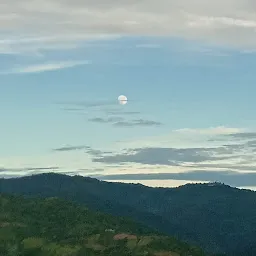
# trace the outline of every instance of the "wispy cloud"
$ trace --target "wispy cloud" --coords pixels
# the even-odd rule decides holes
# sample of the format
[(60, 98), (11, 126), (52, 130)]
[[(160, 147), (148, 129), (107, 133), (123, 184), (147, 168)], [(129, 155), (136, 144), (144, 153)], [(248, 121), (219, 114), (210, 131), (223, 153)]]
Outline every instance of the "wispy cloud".
[(104, 99), (105, 100), (83, 101), (78, 102), (80, 101), (72, 102), (73, 101), (67, 102), (59, 102), (55, 104), (61, 105), (63, 110), (70, 111), (77, 111), (81, 112), (81, 110), (85, 110), (90, 109), (90, 111), (94, 110), (99, 111), (99, 110), (104, 114), (114, 116), (119, 116), (138, 115), (142, 113), (139, 111), (129, 111), (124, 109), (126, 108), (120, 108), (120, 106), (118, 103), (117, 98), (116, 100), (114, 99), (110, 100)]
[(74, 146), (65, 146), (53, 149), (53, 151), (71, 151), (82, 150), (86, 150), (90, 149), (90, 147), (83, 145), (78, 145)]
[(131, 111), (125, 110), (122, 106), (121, 109), (117, 100), (103, 100), (93, 101), (71, 102), (64, 102), (59, 104), (64, 106), (63, 110), (69, 111), (73, 111), (71, 112), (77, 111), (81, 113), (81, 110), (90, 110), (90, 114), (92, 114), (92, 111), (95, 111), (95, 115), (102, 114), (100, 115), (104, 117), (96, 117), (88, 118), (89, 122), (105, 124), (110, 124), (116, 127), (121, 127), (119, 128), (128, 127), (148, 127), (159, 126), (164, 125), (160, 122), (146, 119), (142, 118), (132, 119), (124, 118), (126, 117), (136, 115), (143, 115), (143, 113), (136, 111)]
[(94, 118), (88, 119), (88, 121), (98, 123), (112, 123), (119, 122), (124, 120), (124, 118), (120, 117), (116, 117), (102, 118), (96, 117)]
[(150, 120), (139, 119), (133, 120), (126, 120), (122, 117), (113, 116), (115, 117), (103, 118), (99, 118), (99, 117), (88, 119), (88, 121), (98, 123), (109, 123), (116, 127), (146, 127), (157, 126), (162, 125), (162, 123)]
[(218, 127), (212, 127), (205, 129), (195, 129), (187, 128), (176, 130), (176, 132), (183, 133), (191, 134), (191, 135), (195, 134), (208, 135), (222, 135), (233, 136), (237, 136), (238, 134), (242, 134), (244, 135), (249, 133), (245, 132), (245, 129), (236, 128), (232, 128), (221, 126)]
[(61, 147), (58, 148), (54, 148), (53, 151), (58, 152), (66, 152), (77, 151), (81, 151), (81, 150), (93, 156), (100, 156), (102, 154), (110, 153), (112, 152), (97, 150), (98, 149), (93, 149), (92, 147), (84, 145), (70, 145)]
[(0, 168), (0, 172), (15, 171), (27, 171), (40, 170), (38, 171), (43, 170), (56, 170), (60, 168), (57, 166), (51, 166), (49, 167), (28, 167), (24, 168), (26, 167), (22, 168)]
[(96, 46), (95, 41), (100, 42), (109, 40), (111, 41), (119, 37), (115, 35), (99, 34), (77, 33), (76, 31), (73, 33), (47, 33), (42, 37), (42, 31), (39, 35), (34, 31), (30, 31), (35, 35), (25, 34), (22, 37), (16, 34), (14, 30), (14, 34), (7, 34), (1, 35), (1, 27), (0, 29), (0, 53), (8, 54), (25, 55), (31, 55), (39, 57), (43, 57), (45, 52), (46, 51), (59, 50), (71, 50), (83, 47), (87, 47), (91, 45)]
[(113, 123), (114, 126), (119, 127), (146, 127), (159, 126), (163, 124), (160, 122), (150, 120), (138, 119), (137, 120), (125, 121), (120, 121)]
[(39, 73), (43, 72), (52, 71), (63, 69), (70, 68), (81, 65), (86, 65), (90, 63), (89, 61), (64, 61), (60, 62), (39, 64), (36, 64), (28, 66), (17, 68), (12, 69), (8, 71), (4, 72), (4, 74), (14, 74), (33, 73)]
[(59, 167), (57, 166), (51, 166), (49, 167), (32, 167), (14, 168), (8, 168), (0, 167), (0, 178), (9, 178), (22, 176), (26, 175), (37, 174), (48, 172), (57, 172), (61, 171)]
[(37, 168), (10, 168), (0, 169), (0, 178), (9, 178), (26, 176), (47, 173), (54, 173), (70, 175), (72, 176), (77, 175), (89, 176), (90, 175), (98, 175), (103, 172), (104, 172), (104, 169), (98, 168), (85, 168), (70, 170), (66, 170), (58, 167), (40, 168), (35, 167)]

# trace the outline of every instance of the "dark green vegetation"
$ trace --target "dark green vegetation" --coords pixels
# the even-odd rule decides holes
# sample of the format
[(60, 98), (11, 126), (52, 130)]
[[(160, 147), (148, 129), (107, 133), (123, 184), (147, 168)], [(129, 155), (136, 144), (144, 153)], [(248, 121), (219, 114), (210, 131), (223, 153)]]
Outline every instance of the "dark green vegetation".
[[(170, 237), (155, 235), (149, 229), (123, 218), (119, 218), (96, 212), (91, 211), (84, 207), (62, 200), (56, 198), (38, 199), (28, 199), (21, 196), (13, 196), (0, 194), (0, 256), (7, 256), (97, 256), (140, 256), (144, 255), (153, 256), (201, 256), (206, 255), (199, 249), (188, 245)], [(134, 236), (117, 240), (114, 238), (119, 234), (130, 234)]]
[(256, 192), (245, 190), (241, 190), (220, 184), (206, 184), (188, 185), (177, 188), (170, 189), (160, 188), (151, 188), (140, 185), (102, 182), (95, 179), (76, 176), (72, 177), (55, 174), (42, 174), (23, 178), (6, 180), (0, 179), (0, 185), (2, 192), (9, 193), (15, 193), (30, 196), (35, 195), (45, 197), (57, 196), (61, 198), (75, 201), (85, 205), (91, 209), (98, 210), (118, 216), (125, 216), (144, 224), (168, 235), (174, 235), (180, 240), (187, 241), (191, 244), (195, 244), (210, 252), (217, 253), (225, 253), (228, 255), (256, 256)]

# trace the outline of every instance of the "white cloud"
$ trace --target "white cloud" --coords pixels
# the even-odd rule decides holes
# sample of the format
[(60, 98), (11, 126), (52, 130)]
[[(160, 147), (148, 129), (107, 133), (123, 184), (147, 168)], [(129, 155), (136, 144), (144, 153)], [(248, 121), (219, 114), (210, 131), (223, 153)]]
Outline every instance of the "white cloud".
[[(256, 48), (256, 36), (255, 32), (256, 24), (256, 15), (255, 17), (256, 4), (254, 0), (240, 1), (242, 0), (211, 0), (207, 1), (201, 0), (193, 0), (189, 1), (181, 0), (165, 0), (119, 1), (113, 0), (97, 1), (87, 0), (83, 1), (79, 0), (58, 0), (54, 1), (44, 0), (38, 0), (34, 1), (30, 0), (19, 1), (15, 0), (10, 0), (1, 4), (0, 13), (0, 29), (6, 33), (23, 34), (33, 34), (37, 37), (50, 36), (62, 37), (66, 35), (81, 35), (85, 36), (92, 35), (137, 35), (174, 36), (183, 37), (189, 39), (196, 39), (203, 40), (208, 42), (231, 46), (236, 46), (244, 48)], [(62, 38), (62, 42), (67, 39)]]
[(195, 134), (208, 135), (216, 135), (231, 134), (243, 132), (244, 132), (248, 131), (246, 129), (236, 128), (232, 128), (221, 126), (217, 127), (212, 127), (204, 129), (193, 129), (187, 128), (176, 130), (176, 132), (183, 133), (187, 133), (191, 134), (191, 133)]
[(51, 71), (62, 69), (75, 67), (76, 66), (89, 64), (89, 62), (87, 61), (63, 61), (61, 62), (51, 63), (41, 64), (37, 64), (24, 67), (22, 67), (10, 70), (11, 71), (4, 72), (4, 74), (10, 74), (29, 73), (38, 73), (42, 72)]
[(210, 144), (208, 140), (213, 136), (238, 133), (242, 132), (246, 132), (247, 130), (242, 128), (238, 128), (226, 127), (222, 126), (220, 127), (216, 127), (192, 129), (187, 128), (175, 130), (170, 131), (169, 133), (157, 136), (153, 136), (136, 139), (132, 141), (128, 140), (121, 141), (116, 143), (116, 148), (125, 148), (129, 147), (133, 148), (142, 147), (173, 147), (182, 148), (186, 147), (188, 148), (201, 146), (199, 147), (207, 147), (218, 146), (223, 142), (217, 141), (212, 141)]
[(193, 27), (211, 27), (220, 28), (224, 26), (231, 26), (247, 28), (256, 28), (256, 20), (252, 20), (238, 19), (226, 17), (216, 17), (203, 16), (199, 17), (195, 17), (194, 20), (195, 21), (190, 21), (188, 24)]
[(14, 35), (0, 35), (0, 53), (9, 54), (31, 55), (43, 57), (42, 51), (47, 50), (61, 50), (74, 49), (84, 45), (84, 42), (91, 43), (95, 41), (101, 41), (119, 38), (119, 36), (112, 34), (113, 35), (105, 34), (96, 34), (80, 33), (76, 33), (76, 31), (73, 31), (67, 34), (59, 32), (55, 33), (48, 32), (50, 33), (43, 32), (38, 35), (35, 32), (31, 34), (29, 33), (19, 37), (19, 31), (17, 30)]

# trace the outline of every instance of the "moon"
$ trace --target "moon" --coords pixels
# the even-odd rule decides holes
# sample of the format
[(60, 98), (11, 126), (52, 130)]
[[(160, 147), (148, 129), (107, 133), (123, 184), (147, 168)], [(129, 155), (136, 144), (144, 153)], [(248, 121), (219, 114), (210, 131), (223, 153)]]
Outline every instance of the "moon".
[(127, 97), (123, 95), (120, 95), (118, 98), (119, 104), (123, 105), (127, 104)]

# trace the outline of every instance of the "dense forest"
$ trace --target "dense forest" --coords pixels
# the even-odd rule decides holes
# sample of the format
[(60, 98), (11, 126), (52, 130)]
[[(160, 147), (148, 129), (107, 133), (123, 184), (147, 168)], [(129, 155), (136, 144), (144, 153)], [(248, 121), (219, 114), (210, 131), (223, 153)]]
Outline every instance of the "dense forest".
[(123, 218), (119, 218), (93, 211), (73, 203), (55, 198), (39, 199), (38, 198), (28, 199), (21, 196), (13, 196), (0, 194), (0, 255), (3, 256), (106, 256), (140, 256), (144, 255), (153, 256), (202, 256), (206, 255), (202, 250), (179, 241), (172, 237), (168, 237), (157, 234), (148, 228)]
[(0, 186), (2, 192), (13, 194), (19, 194), (29, 196), (51, 197), (56, 196), (63, 199), (77, 202), (92, 209), (117, 216), (127, 217), (152, 228), (166, 235), (173, 235), (178, 239), (203, 248), (205, 251), (213, 253), (224, 253), (231, 256), (237, 255), (248, 256), (256, 256), (256, 192), (245, 190), (236, 189), (223, 184), (214, 183), (210, 184), (185, 185), (178, 188), (152, 188), (140, 185), (132, 184), (113, 183), (101, 181), (95, 179), (78, 176), (71, 177), (64, 175), (50, 173), (27, 177), (10, 179), (0, 179)]

